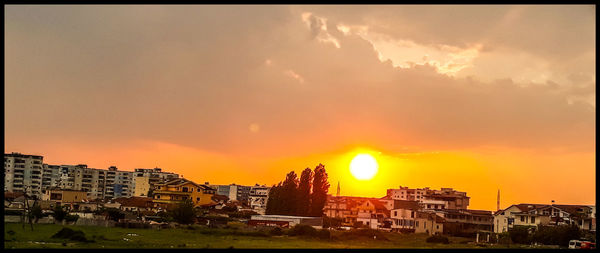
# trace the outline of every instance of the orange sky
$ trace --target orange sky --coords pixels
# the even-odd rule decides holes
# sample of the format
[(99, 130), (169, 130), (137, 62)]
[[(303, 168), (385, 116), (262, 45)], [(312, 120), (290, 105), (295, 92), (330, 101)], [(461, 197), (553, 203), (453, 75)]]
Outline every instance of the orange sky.
[[(495, 210), (497, 189), (501, 190), (502, 207), (521, 202), (580, 204), (595, 204), (595, 6), (589, 6), (516, 6), (7, 6), (5, 41), (5, 151), (43, 155), (49, 164), (87, 164), (98, 169), (114, 165), (124, 170), (159, 167), (198, 182), (252, 184), (276, 184), (290, 171), (325, 164), (333, 191), (340, 180), (343, 195), (382, 197), (387, 189), (400, 186), (441, 188), (450, 187), (469, 193), (472, 208)], [(361, 152), (372, 153), (380, 165), (379, 172), (371, 181), (358, 181), (350, 175), (348, 165), (353, 156)]]

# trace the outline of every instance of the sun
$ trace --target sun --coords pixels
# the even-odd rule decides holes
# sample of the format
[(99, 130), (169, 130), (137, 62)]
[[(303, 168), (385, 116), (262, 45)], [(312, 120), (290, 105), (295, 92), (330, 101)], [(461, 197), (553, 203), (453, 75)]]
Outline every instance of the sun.
[(360, 180), (368, 180), (374, 177), (378, 170), (378, 164), (374, 157), (368, 154), (357, 154), (352, 160), (350, 164), (350, 171), (354, 177)]

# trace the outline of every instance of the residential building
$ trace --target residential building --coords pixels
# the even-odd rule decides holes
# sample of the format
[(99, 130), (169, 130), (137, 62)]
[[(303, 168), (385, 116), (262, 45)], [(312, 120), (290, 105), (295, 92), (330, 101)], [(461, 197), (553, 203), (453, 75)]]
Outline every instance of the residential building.
[(249, 205), (249, 199), (251, 188), (250, 186), (244, 186), (235, 184), (225, 185), (210, 185), (206, 181), (206, 185), (216, 190), (216, 194), (228, 196), (230, 201), (238, 201), (245, 205)]
[(87, 194), (85, 191), (77, 190), (71, 190), (54, 188), (54, 189), (50, 188), (45, 191), (42, 197), (42, 200), (48, 200), (53, 201), (62, 205), (70, 203), (74, 203), (78, 202), (87, 201)]
[(119, 171), (117, 167), (111, 165), (106, 173), (106, 177), (105, 198), (111, 198), (128, 197), (132, 196), (133, 190), (133, 172), (129, 171)]
[(61, 175), (60, 170), (60, 166), (56, 165), (52, 165), (46, 164), (44, 163), (42, 167), (43, 167), (42, 178), (42, 191), (48, 188), (52, 188), (59, 187), (60, 185)]
[(138, 197), (134, 196), (132, 197), (123, 197), (114, 199), (114, 203), (115, 202), (120, 204), (119, 209), (123, 211), (134, 212), (142, 212), (149, 211), (153, 210), (153, 199), (149, 197)]
[(437, 234), (443, 234), (444, 229), (445, 219), (433, 212), (424, 212), (418, 211), (416, 214), (414, 230), (415, 233), (426, 233), (430, 235)]
[(187, 199), (191, 199), (195, 206), (199, 206), (213, 202), (211, 198), (215, 193), (215, 190), (205, 185), (200, 185), (183, 178), (178, 178), (165, 183), (155, 185), (153, 197), (153, 202), (160, 207), (169, 208), (169, 206), (180, 203)]
[(494, 215), (494, 232), (499, 233), (509, 231), (514, 226), (526, 226), (553, 225), (561, 225), (576, 224), (583, 230), (595, 231), (595, 214), (591, 206), (583, 205), (531, 204), (523, 203), (524, 204), (512, 205), (505, 209), (497, 211)]
[(494, 217), (491, 211), (467, 209), (446, 209), (444, 210), (435, 210), (434, 213), (444, 218), (445, 221), (443, 230), (445, 234), (449, 234), (472, 233), (482, 231), (486, 231), (493, 232)]
[(133, 175), (134, 178), (133, 183), (133, 196), (149, 196), (150, 191), (154, 185), (167, 182), (174, 179), (179, 178), (179, 174), (168, 172), (163, 172), (161, 168), (146, 169), (142, 168), (135, 168)]
[(22, 192), (26, 193), (30, 196), (34, 196), (38, 198), (42, 197), (42, 174), (43, 156), (33, 155), (27, 155), (19, 153), (4, 154), (4, 192)]
[(429, 187), (412, 189), (413, 188), (403, 187), (401, 186), (397, 189), (387, 189), (387, 197), (394, 200), (403, 200), (416, 201), (420, 202), (424, 209), (434, 210), (439, 209), (467, 209), (470, 197), (467, 196), (466, 192), (457, 191), (452, 188), (442, 188), (439, 190), (430, 189)]
[(391, 227), (392, 231), (409, 232), (414, 232), (417, 225), (416, 221), (417, 215), (420, 209), (419, 201), (403, 200), (394, 200), (392, 209), (390, 210), (390, 214), (392, 221)]
[(256, 185), (251, 187), (249, 194), (249, 201), (250, 207), (251, 209), (259, 214), (264, 214), (266, 213), (266, 209), (269, 193), (271, 187), (267, 187), (266, 185), (262, 185), (256, 184)]
[(384, 203), (383, 203), (378, 199), (368, 199), (361, 204), (356, 207), (356, 222), (361, 223), (365, 226), (372, 229), (378, 229), (391, 230), (392, 223), (390, 219), (390, 210), (387, 209)]

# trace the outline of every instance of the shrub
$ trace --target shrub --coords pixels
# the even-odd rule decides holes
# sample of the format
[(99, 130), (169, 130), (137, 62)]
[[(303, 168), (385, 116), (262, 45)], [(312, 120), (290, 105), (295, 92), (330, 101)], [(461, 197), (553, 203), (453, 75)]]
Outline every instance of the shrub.
[(63, 228), (51, 237), (52, 238), (66, 239), (74, 241), (85, 242), (92, 242), (91, 240), (87, 240), (83, 231), (77, 230), (73, 230), (67, 227)]
[(225, 227), (237, 230), (242, 229), (248, 226), (245, 226), (247, 225), (241, 222), (237, 222), (233, 221), (231, 222), (227, 222), (227, 226)]
[(54, 207), (53, 212), (53, 216), (55, 220), (60, 222), (67, 216), (68, 212), (64, 210), (62, 206), (59, 204), (58, 204)]
[(510, 237), (512, 241), (512, 242), (522, 244), (529, 244), (532, 240), (531, 236), (529, 234), (529, 227), (525, 226), (514, 226), (509, 232)]
[(307, 225), (299, 224), (297, 225), (296, 225), (289, 230), (288, 235), (293, 236), (302, 236), (315, 237), (317, 234), (317, 230), (311, 226)]
[(435, 235), (428, 237), (426, 240), (427, 243), (438, 243), (449, 244), (449, 239), (447, 237), (440, 235)]
[(345, 236), (342, 238), (349, 239), (366, 238), (370, 239), (381, 240), (388, 240), (384, 233), (378, 230), (371, 229), (367, 228), (363, 228), (361, 229), (354, 229), (347, 232), (344, 232)]
[(283, 229), (282, 229), (279, 227), (276, 227), (272, 228), (269, 232), (269, 234), (278, 236), (283, 235)]
[(76, 222), (79, 218), (79, 216), (77, 215), (66, 215), (64, 219), (66, 220), (64, 221), (71, 222)]
[(109, 219), (114, 221), (117, 222), (120, 220), (118, 219), (124, 219), (125, 217), (125, 213), (116, 208), (107, 208), (106, 211), (108, 215)]
[(185, 201), (179, 204), (170, 212), (170, 216), (177, 222), (181, 224), (189, 224), (193, 223), (196, 215), (193, 202), (189, 199), (186, 199)]
[(323, 239), (327, 240), (331, 238), (331, 234), (329, 230), (325, 229), (322, 229), (318, 231), (317, 236), (319, 239)]

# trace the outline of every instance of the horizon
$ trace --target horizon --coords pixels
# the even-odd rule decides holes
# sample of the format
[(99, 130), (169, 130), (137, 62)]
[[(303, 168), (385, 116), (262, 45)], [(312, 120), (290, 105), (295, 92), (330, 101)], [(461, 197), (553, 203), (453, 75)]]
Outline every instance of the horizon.
[[(596, 204), (595, 137), (595, 5), (551, 6), (547, 5), (461, 6), (372, 6), (273, 5), (259, 6), (27, 6), (7, 5), (5, 13), (5, 149), (24, 154), (41, 154), (47, 164), (76, 165), (81, 163), (100, 170), (114, 165), (122, 171), (158, 167), (198, 183), (254, 185), (272, 185), (284, 180), (287, 173), (323, 164), (329, 176), (331, 194), (340, 181), (342, 195), (380, 197), (390, 188), (402, 187), (439, 189), (443, 187), (467, 192), (472, 210), (495, 210), (498, 189), (502, 206), (523, 203), (545, 203)], [(376, 165), (360, 165), (364, 178), (350, 170), (350, 164), (357, 155), (369, 155)]]

